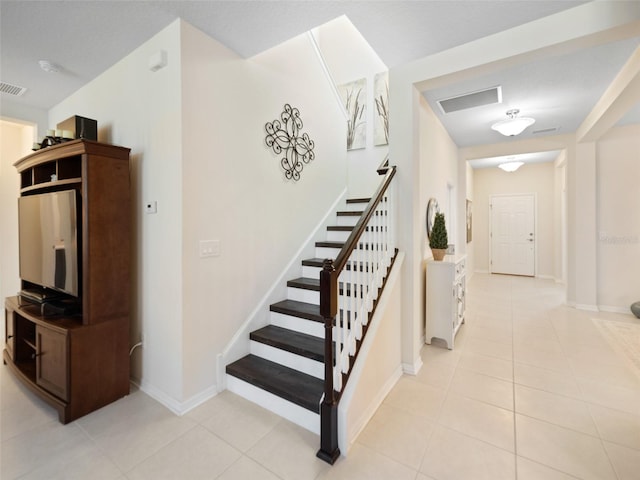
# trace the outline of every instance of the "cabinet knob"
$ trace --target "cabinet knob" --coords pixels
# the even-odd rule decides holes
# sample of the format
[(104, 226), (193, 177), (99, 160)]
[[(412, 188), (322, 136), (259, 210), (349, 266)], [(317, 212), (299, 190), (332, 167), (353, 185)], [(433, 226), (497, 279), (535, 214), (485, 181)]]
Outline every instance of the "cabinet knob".
[(7, 338), (8, 341), (10, 339), (13, 338), (13, 335), (8, 335)]
[(39, 356), (41, 356), (41, 353), (33, 353), (31, 356), (32, 359), (34, 359)]

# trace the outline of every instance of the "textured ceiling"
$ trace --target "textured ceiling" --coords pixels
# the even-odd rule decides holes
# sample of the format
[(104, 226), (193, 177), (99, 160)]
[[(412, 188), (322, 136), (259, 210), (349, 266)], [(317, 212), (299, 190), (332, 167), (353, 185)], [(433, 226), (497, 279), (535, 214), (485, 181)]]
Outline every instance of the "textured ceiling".
[[(1, 0), (0, 5), (1, 81), (29, 88), (28, 92), (18, 101), (34, 107), (49, 108), (101, 73), (174, 20), (180, 17), (245, 57), (249, 57), (342, 15), (347, 16), (389, 68), (454, 46), (576, 6), (584, 1), (456, 1), (348, 1), (115, 1), (101, 0), (79, 1), (47, 1)], [(65, 68), (60, 74), (50, 75), (39, 69), (37, 62), (42, 59), (49, 60)]]
[[(11, 97), (3, 93), (0, 100), (47, 110), (103, 72), (176, 19), (180, 17), (246, 58), (345, 14), (389, 68), (394, 67), (576, 6), (587, 2), (566, 0), (465, 0), (324, 1), (320, 0), (281, 1), (122, 1), (102, 0), (48, 1), (0, 0), (0, 80), (29, 89), (23, 97)], [(490, 125), (504, 117), (508, 108), (519, 108), (523, 116), (533, 116), (537, 121), (521, 138), (534, 135), (533, 131), (554, 127), (561, 133), (574, 132), (639, 42), (636, 38), (564, 56), (552, 57), (433, 90), (423, 92), (456, 144), (464, 146), (511, 141), (490, 130)], [(496, 85), (503, 86), (503, 103), (444, 115), (435, 104), (436, 100)], [(39, 69), (38, 61), (44, 59), (59, 64), (63, 69), (54, 75)], [(640, 106), (634, 106), (620, 123), (640, 123)]]

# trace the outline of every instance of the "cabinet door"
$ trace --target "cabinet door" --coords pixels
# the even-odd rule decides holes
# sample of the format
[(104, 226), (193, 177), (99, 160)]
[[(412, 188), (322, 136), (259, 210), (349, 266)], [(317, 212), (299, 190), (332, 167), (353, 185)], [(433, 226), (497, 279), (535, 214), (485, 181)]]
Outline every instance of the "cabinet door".
[(5, 341), (6, 349), (9, 355), (12, 360), (14, 359), (14, 345), (15, 341), (14, 337), (15, 333), (15, 319), (14, 310), (5, 308)]
[(54, 395), (64, 400), (68, 400), (68, 358), (67, 337), (65, 334), (57, 332), (41, 326), (37, 326), (36, 331), (36, 383)]

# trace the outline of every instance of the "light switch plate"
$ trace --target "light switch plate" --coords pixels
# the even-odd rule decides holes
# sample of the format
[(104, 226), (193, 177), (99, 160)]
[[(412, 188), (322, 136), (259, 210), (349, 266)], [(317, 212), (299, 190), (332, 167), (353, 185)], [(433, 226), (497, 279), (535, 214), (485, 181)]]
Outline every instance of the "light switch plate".
[(200, 243), (199, 253), (202, 258), (220, 256), (220, 240), (201, 240)]

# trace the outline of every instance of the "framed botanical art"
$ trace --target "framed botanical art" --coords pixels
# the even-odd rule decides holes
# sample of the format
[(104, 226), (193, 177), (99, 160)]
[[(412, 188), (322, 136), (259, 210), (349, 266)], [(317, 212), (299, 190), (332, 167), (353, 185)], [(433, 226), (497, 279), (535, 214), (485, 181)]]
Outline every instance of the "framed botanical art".
[(361, 149), (366, 147), (366, 110), (367, 96), (366, 79), (364, 78), (359, 80), (338, 86), (339, 93), (347, 112), (348, 117), (347, 122), (347, 150)]

